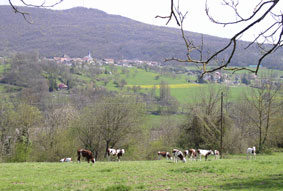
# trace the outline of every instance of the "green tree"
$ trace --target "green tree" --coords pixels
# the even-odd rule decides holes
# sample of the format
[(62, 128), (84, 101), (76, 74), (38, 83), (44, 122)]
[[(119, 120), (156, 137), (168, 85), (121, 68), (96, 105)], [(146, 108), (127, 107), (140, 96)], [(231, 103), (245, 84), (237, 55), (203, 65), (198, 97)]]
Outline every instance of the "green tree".
[[(210, 86), (209, 88), (201, 90), (201, 95), (198, 94), (194, 103), (188, 106), (189, 113), (183, 125), (181, 125), (181, 140), (180, 139), (181, 146), (187, 147), (206, 148), (216, 148), (214, 149), (220, 148), (220, 137), (221, 133), (220, 128), (220, 100), (221, 92), (224, 91), (227, 95), (228, 90), (221, 89), (216, 86)], [(224, 114), (224, 120), (223, 122), (224, 126), (224, 130), (226, 126), (227, 127), (230, 120), (228, 120), (228, 116)]]
[(248, 79), (246, 74), (244, 74), (241, 79), (241, 82), (244, 84), (249, 85), (250, 84), (250, 80)]
[(36, 145), (33, 144), (33, 153), (34, 160), (39, 161), (45, 160), (46, 161), (58, 161), (58, 157), (62, 158), (68, 156), (72, 156), (75, 152), (76, 148), (74, 148), (74, 143), (73, 138), (75, 134), (72, 132), (71, 125), (72, 121), (77, 119), (77, 112), (75, 108), (69, 105), (65, 105), (58, 108), (52, 108), (46, 111), (44, 117), (44, 126), (39, 130), (37, 130), (38, 134), (33, 140)]
[(95, 105), (96, 109), (96, 114), (97, 124), (100, 129), (100, 133), (105, 144), (105, 151), (110, 147), (114, 147), (120, 143), (127, 140), (128, 135), (137, 131), (137, 127), (141, 124), (141, 120), (144, 114), (144, 109), (143, 104), (136, 102), (134, 97), (130, 97), (125, 95), (115, 95), (117, 96), (108, 97), (104, 98), (101, 102)]
[(165, 101), (165, 102), (169, 100), (171, 97), (170, 87), (169, 87), (168, 83), (164, 82), (165, 81), (161, 81), (159, 85), (160, 95), (160, 101)]
[(278, 98), (281, 88), (281, 83), (277, 86), (269, 79), (263, 79), (260, 84), (258, 88), (250, 90), (250, 91), (245, 97), (244, 101), (246, 106), (250, 107), (250, 111), (245, 114), (249, 116), (250, 122), (257, 130), (258, 140), (258, 151), (261, 152), (264, 148), (266, 142), (268, 138), (269, 132), (272, 127), (274, 122), (274, 118), (276, 118), (276, 114), (281, 107), (282, 103)]
[(80, 113), (80, 114), (77, 119), (73, 121), (72, 125), (75, 133), (76, 134), (78, 139), (81, 143), (81, 146), (85, 149), (91, 150), (91, 151), (95, 153), (95, 158), (99, 158), (99, 153), (101, 153), (102, 147), (102, 135), (100, 129), (101, 128), (97, 122), (97, 113), (96, 108), (92, 106), (86, 106)]
[[(15, 109), (15, 110), (17, 114), (15, 119), (16, 133), (16, 151), (18, 152), (14, 152), (13, 160), (16, 161), (27, 161), (28, 155), (29, 154), (32, 142), (31, 141), (31, 137), (32, 129), (39, 128), (40, 124), (42, 118), (41, 113), (37, 108), (24, 103), (20, 103)], [(21, 150), (22, 152), (19, 151)]]
[(9, 156), (11, 153), (13, 145), (14, 139), (14, 130), (15, 132), (14, 124), (14, 120), (15, 116), (14, 107), (13, 105), (8, 98), (2, 97), (0, 101), (0, 158)]
[(52, 92), (58, 88), (57, 85), (56, 78), (51, 74), (48, 79), (49, 81), (49, 92)]

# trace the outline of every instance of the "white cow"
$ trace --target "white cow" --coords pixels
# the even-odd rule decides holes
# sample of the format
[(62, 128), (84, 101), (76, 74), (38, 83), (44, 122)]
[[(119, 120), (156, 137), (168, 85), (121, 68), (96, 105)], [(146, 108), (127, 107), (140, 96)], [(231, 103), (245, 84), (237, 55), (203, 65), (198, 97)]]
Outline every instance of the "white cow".
[(209, 155), (213, 155), (214, 154), (212, 150), (210, 150), (199, 149), (198, 148), (197, 153), (201, 162), (201, 156), (204, 156), (205, 158), (206, 161)]
[(185, 163), (186, 163), (186, 159), (183, 153), (181, 153), (183, 152), (176, 149), (173, 149), (172, 153), (173, 153), (174, 158), (174, 162), (177, 163), (179, 159), (180, 160), (183, 161)]
[(215, 159), (219, 159), (220, 157), (220, 152), (218, 150), (214, 150)]
[[(254, 159), (252, 158), (256, 159), (256, 148), (254, 145), (252, 148), (248, 148), (247, 151), (247, 161), (249, 158)], [(251, 158), (250, 156), (251, 154)]]
[(59, 161), (62, 162), (72, 162), (72, 158), (63, 158)]

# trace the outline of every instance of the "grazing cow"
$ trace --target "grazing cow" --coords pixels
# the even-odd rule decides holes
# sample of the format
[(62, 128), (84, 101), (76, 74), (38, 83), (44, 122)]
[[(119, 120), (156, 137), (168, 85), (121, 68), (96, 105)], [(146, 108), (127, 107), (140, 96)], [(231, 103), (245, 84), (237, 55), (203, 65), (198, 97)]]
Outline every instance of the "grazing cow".
[(107, 156), (109, 160), (110, 158), (110, 156), (115, 156), (116, 154), (116, 149), (114, 149), (108, 148), (107, 151)]
[(219, 159), (220, 155), (220, 152), (218, 150), (214, 150), (215, 159)]
[(166, 152), (158, 151), (158, 158), (160, 161), (160, 156), (161, 156), (167, 159), (168, 161), (169, 159), (172, 160), (172, 158), (169, 152)]
[(196, 160), (197, 158), (197, 153), (195, 149), (189, 149), (189, 156), (190, 160)]
[(180, 150), (176, 149), (173, 149), (172, 152), (172, 154), (174, 162), (176, 161), (175, 153)]
[(199, 156), (200, 162), (201, 160), (201, 156), (204, 156), (206, 161), (209, 155), (213, 155), (214, 154), (212, 150), (207, 150), (199, 149), (198, 148), (197, 153)]
[(107, 157), (109, 161), (110, 159), (110, 157), (113, 156), (117, 156), (118, 161), (120, 162), (120, 157), (124, 155), (125, 151), (124, 149), (116, 149), (118, 150), (109, 148), (107, 150)]
[(173, 153), (174, 158), (174, 162), (177, 163), (179, 159), (180, 160), (183, 161), (185, 163), (186, 163), (186, 159), (183, 153), (181, 153), (183, 152), (176, 149), (173, 149), (172, 153)]
[(117, 149), (116, 153), (117, 151), (117, 156), (119, 163), (120, 161), (120, 157), (124, 155), (125, 151), (124, 149)]
[(184, 153), (184, 157), (190, 156), (189, 155), (189, 150), (184, 150), (183, 155)]
[(72, 162), (72, 158), (63, 158), (59, 161), (62, 162)]
[(77, 156), (78, 158), (77, 159), (79, 163), (80, 161), (81, 156), (86, 158), (89, 164), (90, 159), (92, 163), (95, 163), (95, 159), (92, 152), (88, 150), (80, 149), (77, 151)]
[(254, 145), (252, 148), (248, 148), (247, 151), (247, 161), (250, 157), (248, 156), (251, 155), (251, 159), (254, 159), (252, 158), (256, 159), (256, 148)]

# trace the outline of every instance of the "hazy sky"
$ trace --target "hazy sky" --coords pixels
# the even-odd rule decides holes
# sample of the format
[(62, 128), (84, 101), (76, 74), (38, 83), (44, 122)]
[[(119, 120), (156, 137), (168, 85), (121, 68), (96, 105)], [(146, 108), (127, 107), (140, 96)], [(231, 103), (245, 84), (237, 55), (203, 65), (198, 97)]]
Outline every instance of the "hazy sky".
[[(83, 6), (89, 8), (94, 8), (105, 11), (110, 14), (115, 14), (124, 16), (142, 22), (161, 26), (165, 26), (167, 20), (155, 18), (156, 15), (167, 16), (170, 12), (170, 0), (64, 0), (61, 4), (57, 5), (54, 9), (66, 9), (78, 6)], [(205, 0), (180, 0), (180, 6), (184, 13), (188, 11), (187, 19), (184, 25), (186, 30), (223, 37), (229, 38), (239, 31), (242, 28), (238, 25), (234, 27), (229, 25), (225, 27), (220, 25), (213, 24), (208, 18), (205, 13)], [(226, 21), (235, 19), (235, 16), (229, 8), (221, 6), (222, 0), (208, 0), (208, 4), (213, 15), (219, 20)], [(252, 13), (255, 4), (256, 4), (261, 0), (249, 0), (249, 4), (246, 0), (237, 0), (240, 2), (239, 6), (242, 14), (246, 16)], [(255, 35), (255, 31), (262, 31), (260, 29), (258, 30), (252, 31), (248, 34), (242, 37), (243, 40), (251, 39)], [(43, 2), (43, 0), (27, 0), (25, 1), (31, 3), (36, 2)], [(168, 25), (172, 27), (177, 27), (176, 22), (173, 21)], [(0, 0), (0, 4), (8, 4), (8, 0)], [(283, 7), (283, 3), (282, 2), (276, 7)], [(11, 0), (17, 5), (18, 0)], [(53, 2), (56, 0), (46, 0), (46, 2)], [(266, 24), (270, 21), (271, 20), (267, 20)]]

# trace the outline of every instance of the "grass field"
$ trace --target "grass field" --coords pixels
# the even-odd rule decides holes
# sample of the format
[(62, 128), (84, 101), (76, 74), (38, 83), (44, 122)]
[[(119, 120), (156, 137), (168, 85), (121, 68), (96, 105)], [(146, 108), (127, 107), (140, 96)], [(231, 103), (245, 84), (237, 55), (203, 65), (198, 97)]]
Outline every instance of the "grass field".
[(0, 190), (14, 190), (18, 191), (23, 190), (61, 190), (88, 191), (92, 190), (103, 191), (149, 190), (155, 191), (168, 190), (180, 191), (185, 190), (244, 190), (248, 191), (253, 190), (283, 190), (283, 153), (263, 156), (258, 155), (256, 160), (246, 160), (245, 155), (229, 156), (225, 159), (219, 160), (215, 160), (212, 158), (208, 161), (182, 163), (174, 164), (173, 162), (164, 160), (148, 161), (135, 161), (109, 162), (97, 162), (93, 165), (83, 162), (80, 164), (74, 162), (72, 163), (0, 163)]
[[(179, 74), (174, 77), (166, 76), (156, 73), (149, 71), (148, 72), (143, 69), (132, 68), (128, 68), (128, 73), (122, 74), (122, 68), (117, 67), (120, 79), (124, 79), (127, 83), (127, 84), (123, 90), (125, 91), (129, 88), (132, 88), (134, 86), (138, 86), (141, 88), (141, 92), (145, 93), (149, 91), (154, 87), (156, 88), (156, 95), (159, 96), (159, 85), (162, 81), (167, 82), (171, 92), (171, 95), (175, 97), (181, 104), (191, 103), (195, 101), (201, 93), (209, 91), (209, 86), (213, 86), (216, 88), (223, 88), (227, 85), (219, 84), (204, 84), (188, 83), (187, 80), (190, 76), (183, 74)], [(230, 100), (228, 101), (232, 101), (236, 100), (243, 95), (244, 92), (251, 88), (242, 84), (241, 86), (230, 87), (230, 94), (225, 98)], [(111, 82), (106, 86), (108, 90), (117, 91), (123, 91), (117, 87)], [(101, 81), (100, 85), (104, 84)], [(105, 77), (105, 74), (101, 75)]]

